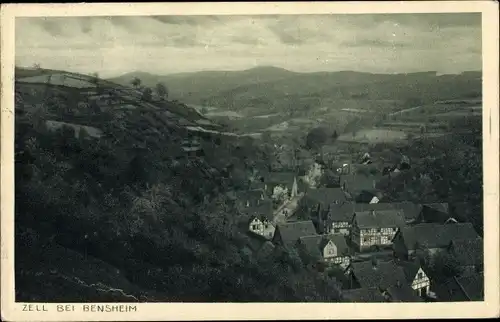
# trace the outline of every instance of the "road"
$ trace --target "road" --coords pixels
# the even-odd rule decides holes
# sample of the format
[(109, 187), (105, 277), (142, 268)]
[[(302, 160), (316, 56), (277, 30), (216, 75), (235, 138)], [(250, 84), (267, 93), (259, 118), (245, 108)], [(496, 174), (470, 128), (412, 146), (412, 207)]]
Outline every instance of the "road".
[(223, 132), (212, 130), (206, 129), (202, 127), (198, 126), (187, 126), (186, 129), (189, 130), (187, 131), (212, 133), (225, 136), (238, 137), (260, 137), (262, 133), (256, 133), (240, 134), (229, 132)]
[(299, 202), (302, 198), (305, 195), (302, 193), (291, 199), (280, 206), (273, 214), (273, 223), (276, 224), (282, 223), (286, 222), (289, 217), (294, 213), (297, 207)]
[(396, 112), (390, 113), (387, 115), (392, 116), (399, 115), (404, 113), (418, 109), (423, 107), (425, 106), (418, 106), (414, 107), (401, 110)]

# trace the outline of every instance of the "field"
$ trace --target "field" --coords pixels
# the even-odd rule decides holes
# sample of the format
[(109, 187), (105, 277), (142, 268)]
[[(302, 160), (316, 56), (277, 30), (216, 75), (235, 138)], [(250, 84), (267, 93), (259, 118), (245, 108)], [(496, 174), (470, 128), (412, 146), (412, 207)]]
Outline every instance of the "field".
[(337, 140), (339, 141), (348, 142), (371, 143), (379, 143), (392, 142), (406, 140), (408, 134), (404, 131), (385, 129), (373, 129), (365, 129), (351, 133), (348, 133), (340, 135)]

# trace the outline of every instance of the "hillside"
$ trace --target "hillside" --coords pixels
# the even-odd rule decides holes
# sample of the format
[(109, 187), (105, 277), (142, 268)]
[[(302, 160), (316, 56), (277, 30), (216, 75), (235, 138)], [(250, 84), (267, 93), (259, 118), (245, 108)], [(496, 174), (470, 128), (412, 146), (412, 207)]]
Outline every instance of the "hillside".
[[(408, 121), (415, 117), (420, 121), (430, 122), (429, 116), (443, 109), (434, 104), (441, 101), (466, 100), (481, 100), (481, 87), (482, 81), (480, 72), (466, 72), (456, 75), (438, 75), (434, 72), (424, 72), (404, 74), (375, 74), (349, 71), (331, 72), (297, 73), (274, 67), (257, 67), (252, 69), (241, 71), (207, 71), (160, 76), (142, 73), (132, 73), (113, 79), (117, 82), (128, 86), (136, 76), (149, 87), (161, 82), (169, 88), (169, 98), (180, 100), (199, 111), (208, 118), (242, 133), (260, 133), (269, 132), (276, 137), (303, 135), (316, 126), (327, 125), (334, 128), (340, 133), (350, 134), (352, 130), (361, 130), (386, 121), (389, 117)], [(410, 110), (422, 105), (428, 106), (426, 115), (413, 116), (410, 112), (403, 115), (395, 115), (400, 111)]]
[[(307, 270), (296, 256), (277, 247), (270, 256), (259, 256), (259, 245), (239, 229), (239, 224), (247, 222), (249, 218), (235, 209), (226, 192), (246, 187), (248, 175), (269, 167), (268, 155), (252, 139), (190, 129), (202, 119), (211, 129), (217, 126), (183, 104), (173, 101), (144, 96), (138, 89), (127, 88), (95, 77), (57, 71), (17, 69), (16, 74), (15, 165), (16, 273), (16, 301), (62, 300), (51, 296), (56, 292), (64, 292), (64, 301), (244, 301), (337, 301), (340, 297), (336, 281)], [(197, 156), (185, 148), (185, 141), (197, 143)]]
[(134, 77), (139, 77), (148, 87), (162, 81), (169, 88), (171, 97), (190, 104), (214, 106), (236, 110), (243, 109), (248, 106), (264, 105), (279, 110), (285, 109), (296, 103), (311, 105), (316, 108), (330, 105), (339, 100), (368, 100), (373, 101), (390, 100), (403, 105), (409, 101), (418, 99), (424, 102), (445, 99), (480, 97), (481, 87), (481, 72), (469, 72), (456, 75), (438, 75), (434, 72), (426, 72), (403, 74), (374, 74), (348, 71), (332, 72), (297, 73), (274, 67), (258, 67), (249, 70), (224, 72), (220, 71), (186, 73), (160, 76), (140, 73), (127, 74), (112, 80), (122, 84), (129, 84)]

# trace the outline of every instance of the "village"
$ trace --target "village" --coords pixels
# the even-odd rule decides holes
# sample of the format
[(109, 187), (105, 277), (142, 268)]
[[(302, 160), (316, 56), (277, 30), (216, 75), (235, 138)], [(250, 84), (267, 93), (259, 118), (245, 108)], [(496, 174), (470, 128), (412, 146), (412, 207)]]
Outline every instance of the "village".
[[(312, 269), (333, 276), (341, 286), (343, 299), (347, 302), (421, 302), (478, 301), (483, 299), (483, 241), (471, 223), (457, 220), (451, 207), (446, 203), (417, 204), (409, 201), (389, 202), (385, 200), (384, 191), (378, 188), (378, 183), (399, 175), (411, 167), (410, 159), (403, 155), (397, 164), (379, 169), (380, 175), (374, 175), (356, 170), (372, 164), (372, 156), (365, 152), (357, 162), (338, 163), (332, 168), (336, 174), (325, 186), (324, 174), (332, 165), (317, 160), (304, 172), (270, 172), (253, 180), (248, 191), (238, 191), (235, 196), (237, 205), (245, 220), (241, 226), (255, 243), (253, 251), (262, 256), (271, 256), (274, 247), (282, 247), (288, 252), (299, 256), (303, 264)], [(451, 261), (457, 266), (457, 272), (445, 277), (432, 276), (430, 267), (438, 265), (452, 266)]]

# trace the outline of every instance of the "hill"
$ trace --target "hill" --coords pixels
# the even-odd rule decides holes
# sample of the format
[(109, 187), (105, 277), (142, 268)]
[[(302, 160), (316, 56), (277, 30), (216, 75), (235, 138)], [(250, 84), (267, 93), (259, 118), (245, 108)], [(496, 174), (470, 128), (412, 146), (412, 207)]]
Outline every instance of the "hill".
[[(335, 281), (314, 273), (304, 267), (297, 256), (278, 247), (268, 256), (261, 256), (258, 249), (262, 243), (254, 240), (239, 228), (241, 223), (247, 223), (249, 218), (237, 210), (227, 193), (245, 187), (249, 175), (268, 166), (266, 153), (251, 139), (223, 134), (219, 131), (193, 130), (192, 126), (201, 120), (211, 123), (196, 112), (175, 101), (145, 97), (143, 92), (90, 76), (58, 71), (16, 69), (15, 163), (16, 301), (167, 301), (171, 302), (254, 301), (337, 301), (340, 295)], [(186, 149), (186, 141), (193, 143), (191, 149)]]
[(151, 86), (162, 81), (170, 89), (171, 97), (191, 104), (215, 106), (237, 110), (250, 106), (267, 104), (267, 109), (283, 109), (298, 101), (319, 108), (339, 100), (388, 100), (405, 102), (412, 99), (427, 102), (442, 99), (466, 98), (481, 96), (481, 72), (468, 72), (457, 75), (438, 75), (434, 72), (425, 72), (402, 74), (375, 74), (349, 71), (331, 72), (297, 73), (274, 67), (257, 67), (246, 71), (206, 71), (159, 76), (140, 73), (127, 74), (112, 80), (122, 84), (129, 84), (134, 77), (144, 77), (143, 82)]

